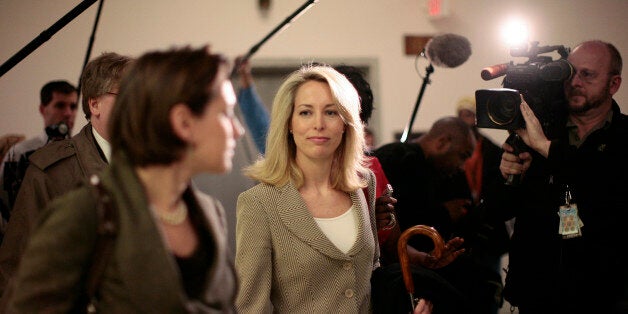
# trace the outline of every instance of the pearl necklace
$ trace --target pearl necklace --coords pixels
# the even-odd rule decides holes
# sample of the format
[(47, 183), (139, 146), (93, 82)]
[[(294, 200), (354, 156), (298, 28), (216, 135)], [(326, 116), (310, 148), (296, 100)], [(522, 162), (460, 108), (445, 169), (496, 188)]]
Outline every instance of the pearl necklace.
[(186, 205), (184, 201), (178, 201), (178, 205), (174, 211), (162, 211), (156, 210), (153, 205), (154, 211), (160, 220), (166, 224), (175, 226), (179, 225), (185, 221), (188, 215), (188, 210)]

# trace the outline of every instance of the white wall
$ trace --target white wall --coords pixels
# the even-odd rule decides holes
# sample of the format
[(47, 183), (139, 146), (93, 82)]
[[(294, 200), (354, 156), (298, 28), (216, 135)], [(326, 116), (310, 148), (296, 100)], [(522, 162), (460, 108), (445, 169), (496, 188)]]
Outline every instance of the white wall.
[[(424, 130), (438, 117), (454, 114), (454, 104), (460, 96), (473, 94), (476, 89), (498, 87), (499, 80), (485, 82), (480, 79), (479, 72), (483, 67), (512, 60), (507, 49), (498, 39), (499, 26), (507, 16), (518, 15), (528, 19), (533, 27), (531, 39), (540, 41), (541, 45), (563, 45), (572, 47), (582, 40), (597, 38), (613, 42), (624, 55), (628, 56), (628, 39), (625, 34), (628, 24), (628, 0), (521, 0), (517, 1), (495, 0), (449, 0), (450, 16), (439, 20), (428, 20), (425, 0), (321, 0), (286, 31), (271, 39), (251, 60), (297, 59), (305, 61), (324, 58), (365, 58), (377, 60), (376, 97), (379, 143), (391, 141), (393, 132), (403, 130), (416, 100), (422, 81), (415, 71), (415, 58), (403, 54), (403, 35), (433, 35), (450, 32), (465, 36), (472, 42), (473, 54), (466, 63), (455, 69), (436, 68), (421, 104), (415, 126), (415, 130)], [(177, 1), (151, 0), (106, 0), (91, 56), (110, 51), (137, 56), (146, 51), (187, 44), (196, 46), (210, 43), (214, 50), (232, 57), (245, 52), (305, 1), (274, 0), (267, 15), (260, 14), (255, 0), (193, 0)], [(50, 79), (65, 79), (76, 83), (83, 62), (97, 7), (97, 2), (0, 79), (0, 133), (17, 132), (31, 136), (41, 131), (41, 121), (37, 110), (39, 88)], [(0, 63), (5, 61), (80, 2), (67, 0), (1, 0), (0, 5)], [(623, 108), (628, 111), (628, 87), (623, 87), (615, 97)], [(503, 139), (503, 131), (490, 131), (490, 135), (499, 140)], [(75, 127), (76, 132), (86, 121), (81, 118)], [(421, 60), (418, 68), (423, 71), (427, 63)]]

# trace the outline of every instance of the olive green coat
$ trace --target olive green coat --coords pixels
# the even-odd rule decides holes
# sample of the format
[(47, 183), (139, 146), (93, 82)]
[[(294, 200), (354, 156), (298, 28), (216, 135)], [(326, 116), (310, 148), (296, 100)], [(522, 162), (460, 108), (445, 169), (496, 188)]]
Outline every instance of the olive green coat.
[[(119, 229), (113, 253), (107, 265), (99, 292), (98, 311), (104, 313), (232, 313), (236, 289), (236, 278), (228, 252), (225, 215), (223, 209), (217, 201), (208, 196), (189, 188), (185, 193), (184, 199), (191, 211), (203, 211), (205, 220), (204, 225), (210, 232), (214, 240), (212, 268), (207, 272), (206, 285), (200, 302), (187, 299), (175, 259), (166, 247), (137, 177), (123, 155), (114, 156), (112, 164), (101, 176), (101, 181), (111, 196), (119, 217)], [(28, 313), (67, 313), (76, 306), (78, 296), (85, 291), (85, 279), (94, 249), (97, 222), (95, 198), (91, 187), (85, 186), (54, 201), (44, 213), (39, 227), (33, 234), (21, 262), (16, 279), (15, 292), (10, 304), (11, 310)]]

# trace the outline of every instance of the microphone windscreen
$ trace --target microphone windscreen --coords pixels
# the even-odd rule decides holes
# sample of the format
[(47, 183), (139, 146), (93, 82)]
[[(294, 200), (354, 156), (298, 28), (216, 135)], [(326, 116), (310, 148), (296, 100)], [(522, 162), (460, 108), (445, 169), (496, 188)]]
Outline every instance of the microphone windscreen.
[(471, 56), (471, 45), (467, 38), (459, 35), (449, 33), (447, 34), (439, 35), (429, 40), (425, 48), (427, 57), (435, 66), (453, 68), (463, 64)]
[(64, 122), (60, 122), (58, 126), (58, 130), (60, 134), (64, 136), (68, 134), (69, 130), (69, 126)]

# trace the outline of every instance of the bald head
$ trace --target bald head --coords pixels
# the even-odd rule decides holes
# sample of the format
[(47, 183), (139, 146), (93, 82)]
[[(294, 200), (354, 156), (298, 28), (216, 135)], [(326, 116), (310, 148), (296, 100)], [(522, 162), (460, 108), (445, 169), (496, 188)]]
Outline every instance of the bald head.
[(620, 53), (616, 47), (612, 44), (599, 40), (589, 40), (581, 43), (574, 48), (571, 54), (580, 53), (584, 51), (597, 55), (602, 59), (607, 62), (606, 64), (611, 75), (621, 75), (623, 64), (622, 58)]
[(423, 150), (428, 160), (432, 162), (436, 168), (445, 174), (451, 174), (461, 169), (465, 160), (471, 156), (475, 147), (476, 140), (471, 128), (461, 119), (456, 117), (445, 117), (436, 121), (427, 133), (420, 137), (417, 141)]
[(445, 117), (438, 120), (432, 125), (430, 129), (425, 135), (428, 139), (434, 139), (440, 137), (444, 135), (449, 136), (454, 140), (460, 142), (467, 140), (470, 132), (471, 131), (468, 125), (461, 119), (453, 116), (448, 116), (450, 117)]

